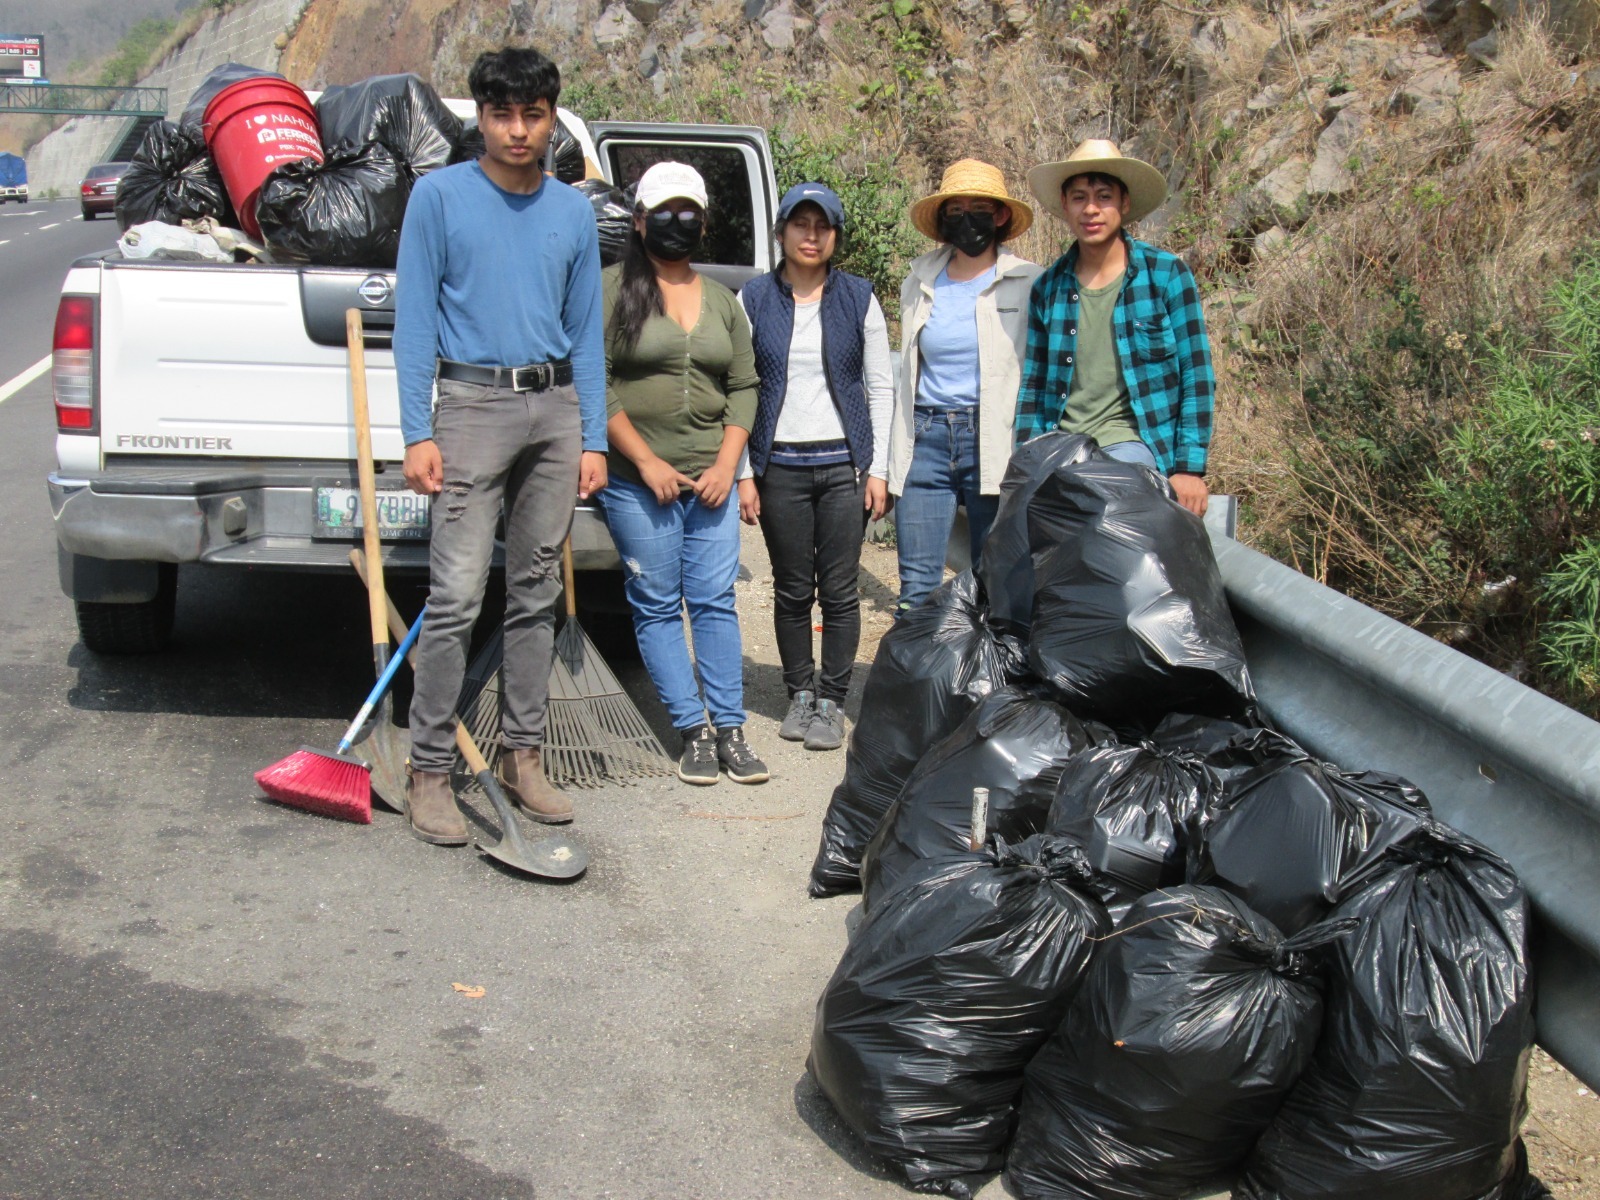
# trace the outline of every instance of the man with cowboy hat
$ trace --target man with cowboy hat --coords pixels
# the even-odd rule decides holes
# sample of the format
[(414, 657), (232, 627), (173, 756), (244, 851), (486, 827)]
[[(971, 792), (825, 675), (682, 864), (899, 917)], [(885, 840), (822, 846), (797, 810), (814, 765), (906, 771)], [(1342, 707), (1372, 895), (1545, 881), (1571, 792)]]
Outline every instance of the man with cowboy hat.
[(942, 582), (947, 544), (958, 504), (966, 507), (973, 563), (997, 509), (999, 486), (1013, 447), (1011, 428), (1027, 331), (1028, 294), (1041, 268), (1009, 251), (1006, 245), (1033, 223), (1032, 207), (1008, 194), (1002, 172), (991, 164), (966, 158), (948, 166), (937, 191), (915, 202), (909, 214), (914, 227), (939, 245), (913, 261), (901, 290), (902, 369), (889, 430), (888, 490), (897, 498), (895, 513), (901, 587), (897, 614), (915, 607)]
[(1044, 209), (1066, 222), (1076, 241), (1035, 283), (1030, 298), (1027, 342), (1014, 429), (1016, 444), (1057, 428), (1092, 436), (1111, 457), (1146, 464), (1166, 475), (1180, 504), (1203, 516), (1209, 495), (1204, 475), (1212, 425), (1214, 376), (1197, 285), (1187, 265), (1176, 256), (1128, 236), (1123, 227), (1158, 208), (1167, 196), (1164, 177), (1150, 164), (1123, 156), (1111, 140), (1088, 140), (1063, 161), (1043, 164), (1028, 172), (1029, 187)]

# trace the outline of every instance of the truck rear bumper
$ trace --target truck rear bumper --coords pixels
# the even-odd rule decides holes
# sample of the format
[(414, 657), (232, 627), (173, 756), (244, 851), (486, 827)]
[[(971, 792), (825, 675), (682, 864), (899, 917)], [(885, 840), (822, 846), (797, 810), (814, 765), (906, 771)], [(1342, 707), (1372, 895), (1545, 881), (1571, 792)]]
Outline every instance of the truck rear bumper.
[[(75, 479), (51, 473), (48, 486), (59, 548), (66, 554), (101, 560), (233, 565), (292, 570), (348, 570), (348, 552), (359, 540), (315, 537), (314, 488), (318, 483), (354, 487), (347, 465), (224, 464), (208, 475), (164, 466), (138, 466)], [(576, 509), (572, 533), (575, 568), (582, 570), (616, 570), (621, 564), (597, 507), (583, 504)], [(426, 571), (429, 545), (420, 538), (385, 542), (385, 564), (391, 570)], [(503, 560), (497, 546), (496, 565)]]

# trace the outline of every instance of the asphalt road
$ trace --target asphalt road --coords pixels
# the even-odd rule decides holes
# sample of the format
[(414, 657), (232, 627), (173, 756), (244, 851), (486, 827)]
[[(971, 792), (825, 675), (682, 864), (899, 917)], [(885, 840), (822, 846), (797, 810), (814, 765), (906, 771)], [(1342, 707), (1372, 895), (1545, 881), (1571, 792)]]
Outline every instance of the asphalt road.
[[(390, 813), (361, 828), (276, 805), (258, 795), (251, 774), (304, 744), (331, 745), (366, 689), (370, 669), (363, 597), (351, 579), (182, 571), (174, 650), (158, 658), (101, 658), (84, 651), (58, 581), (44, 477), (52, 464), (53, 423), (48, 374), (0, 402), (0, 440), (11, 460), (1, 479), (0, 721), (0, 1197), (620, 1197), (837, 1198), (902, 1195), (843, 1134), (803, 1073), (813, 1006), (842, 949), (848, 900), (808, 902), (802, 889), (842, 755), (809, 755), (774, 736), (782, 706), (759, 537), (746, 540), (754, 582), (744, 584), (752, 737), (776, 776), (765, 788), (654, 786), (580, 793), (577, 832), (594, 856), (588, 877), (566, 887), (534, 884), (497, 870), (471, 850), (425, 847)], [(0, 387), (47, 354), (59, 280), (75, 256), (110, 244), (113, 224), (77, 222), (72, 201), (0, 215)], [(453, 989), (456, 982), (486, 990), (480, 1000)], [(637, 666), (623, 680), (644, 695)]]

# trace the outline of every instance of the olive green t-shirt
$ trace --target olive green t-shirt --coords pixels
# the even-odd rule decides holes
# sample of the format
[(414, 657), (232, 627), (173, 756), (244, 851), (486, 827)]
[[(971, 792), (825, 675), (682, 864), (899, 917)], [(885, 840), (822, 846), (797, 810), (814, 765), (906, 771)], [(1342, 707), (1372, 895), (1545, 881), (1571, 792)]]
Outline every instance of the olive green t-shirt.
[[(603, 300), (606, 335), (607, 417), (624, 411), (642, 438), (654, 453), (686, 476), (696, 477), (714, 463), (722, 444), (725, 426), (751, 429), (757, 408), (758, 381), (748, 320), (732, 291), (711, 279), (702, 277), (702, 300), (698, 320), (689, 332), (663, 313), (647, 319), (635, 346), (623, 349), (612, 326), (621, 280), (619, 264), (603, 271)], [(633, 462), (613, 448), (608, 457), (608, 472), (635, 483), (643, 482)]]
[(1113, 324), (1115, 306), (1125, 279), (1125, 272), (1104, 286), (1094, 289), (1080, 287), (1076, 342), (1071, 387), (1059, 427), (1065, 431), (1089, 435), (1103, 447), (1139, 439), (1116, 348)]

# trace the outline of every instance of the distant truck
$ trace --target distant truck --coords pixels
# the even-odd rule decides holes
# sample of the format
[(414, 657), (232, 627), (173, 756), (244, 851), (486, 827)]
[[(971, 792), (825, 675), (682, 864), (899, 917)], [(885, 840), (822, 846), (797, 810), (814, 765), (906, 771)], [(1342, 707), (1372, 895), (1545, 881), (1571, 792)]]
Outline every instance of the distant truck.
[(30, 198), (28, 185), (26, 163), (24, 159), (12, 153), (0, 153), (0, 203), (13, 200), (26, 205)]
[[(171, 628), (180, 563), (237, 571), (349, 570), (347, 551), (359, 541), (351, 403), (346, 371), (346, 309), (360, 309), (364, 320), (385, 564), (396, 572), (427, 570), (428, 505), (405, 487), (396, 378), (392, 352), (395, 274), (392, 269), (128, 260), (112, 249), (77, 261), (67, 274), (59, 304), (53, 343), (57, 468), (48, 477), (63, 591), (74, 603), (82, 643), (97, 653), (153, 652), (164, 648)], [(607, 179), (627, 188), (649, 165), (667, 158), (692, 163), (709, 181), (713, 223), (694, 268), (733, 288), (772, 267), (776, 184), (767, 133), (754, 127), (606, 122), (587, 126), (563, 109), (560, 117)], [(621, 605), (620, 560), (594, 504), (579, 504), (571, 534), (575, 567), (594, 574), (578, 591), (590, 606)], [(446, 101), (459, 116), (476, 118), (472, 102)]]

